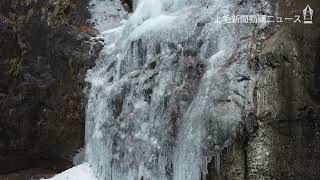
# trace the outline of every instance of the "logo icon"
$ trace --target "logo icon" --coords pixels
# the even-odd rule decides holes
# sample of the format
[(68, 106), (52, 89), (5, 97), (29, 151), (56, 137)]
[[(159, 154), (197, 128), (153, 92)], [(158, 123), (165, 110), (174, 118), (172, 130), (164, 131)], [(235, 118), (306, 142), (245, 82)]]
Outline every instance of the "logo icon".
[(304, 20), (304, 24), (312, 24), (313, 15), (313, 11), (309, 5), (308, 4), (304, 10), (303, 9)]

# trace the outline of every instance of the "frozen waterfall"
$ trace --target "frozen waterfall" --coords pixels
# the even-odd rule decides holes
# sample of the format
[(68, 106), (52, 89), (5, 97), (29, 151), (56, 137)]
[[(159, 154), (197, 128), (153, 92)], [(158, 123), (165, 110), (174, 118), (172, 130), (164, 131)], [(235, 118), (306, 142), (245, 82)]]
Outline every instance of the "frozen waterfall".
[(92, 0), (92, 18), (96, 28), (100, 30), (105, 46), (94, 68), (88, 71), (86, 79), (89, 83), (86, 116), (86, 160), (92, 167), (95, 174), (99, 180), (197, 180), (204, 179), (209, 161), (214, 157), (217, 170), (220, 166), (220, 151), (229, 144), (241, 119), (241, 115), (251, 110), (252, 90), (253, 83), (247, 63), (252, 43), (253, 24), (232, 23), (228, 24), (217, 22), (217, 16), (237, 14), (257, 14), (257, 7), (240, 6), (238, 0), (134, 0), (134, 10), (133, 14), (127, 14), (121, 4), (121, 0)]

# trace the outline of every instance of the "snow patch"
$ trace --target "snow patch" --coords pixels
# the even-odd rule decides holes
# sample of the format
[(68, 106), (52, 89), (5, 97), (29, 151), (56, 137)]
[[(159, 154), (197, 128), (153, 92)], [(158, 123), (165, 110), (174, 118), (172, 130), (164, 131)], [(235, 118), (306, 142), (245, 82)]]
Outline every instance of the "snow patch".
[[(90, 164), (84, 163), (83, 164), (76, 166), (61, 173), (57, 175), (52, 178), (49, 179), (51, 180), (97, 180), (97, 179), (94, 174), (89, 165)], [(43, 178), (42, 180), (44, 180)]]

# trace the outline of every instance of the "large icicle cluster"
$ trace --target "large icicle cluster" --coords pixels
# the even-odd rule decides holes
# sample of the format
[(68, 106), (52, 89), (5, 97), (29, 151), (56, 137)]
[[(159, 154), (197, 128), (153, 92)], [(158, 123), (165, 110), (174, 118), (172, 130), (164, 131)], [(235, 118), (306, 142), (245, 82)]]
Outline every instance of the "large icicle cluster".
[(126, 14), (121, 6), (120, 0), (107, 1), (93, 0), (93, 18), (105, 43), (105, 47), (93, 69), (88, 72), (87, 80), (90, 84), (88, 91), (88, 101), (86, 127), (86, 159), (93, 168), (98, 178), (102, 180), (198, 180), (206, 174), (207, 164), (212, 157), (216, 157), (216, 167), (220, 166), (220, 149), (227, 145), (241, 119), (241, 115), (251, 110), (252, 85), (253, 81), (250, 77), (250, 72), (247, 67), (247, 61), (252, 42), (251, 37), (254, 26), (246, 24), (224, 24), (215, 22), (217, 15), (248, 14), (256, 13), (255, 8), (247, 9), (239, 5), (237, 0), (143, 0), (135, 1), (134, 13), (130, 15)]

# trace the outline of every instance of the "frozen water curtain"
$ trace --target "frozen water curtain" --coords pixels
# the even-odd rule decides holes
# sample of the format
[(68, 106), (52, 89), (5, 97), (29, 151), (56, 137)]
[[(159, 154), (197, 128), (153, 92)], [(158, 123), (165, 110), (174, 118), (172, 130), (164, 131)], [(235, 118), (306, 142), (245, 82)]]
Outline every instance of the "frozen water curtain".
[(232, 23), (228, 24), (216, 21), (224, 15), (241, 14), (253, 14), (257, 11), (253, 6), (249, 9), (240, 6), (238, 1), (228, 0), (133, 0), (133, 13), (128, 14), (124, 9), (120, 0), (93, 0), (91, 4), (92, 20), (96, 27), (101, 33), (105, 45), (94, 68), (88, 71), (86, 79), (89, 83), (87, 90), (88, 100), (86, 115), (86, 159), (93, 168), (98, 179), (105, 180), (196, 180), (205, 179), (208, 161), (214, 161), (218, 172), (220, 165), (220, 151), (232, 145), (232, 139), (241, 121), (242, 115), (248, 113), (251, 108), (253, 88), (247, 63), (252, 42), (252, 33), (255, 28), (253, 24)]

